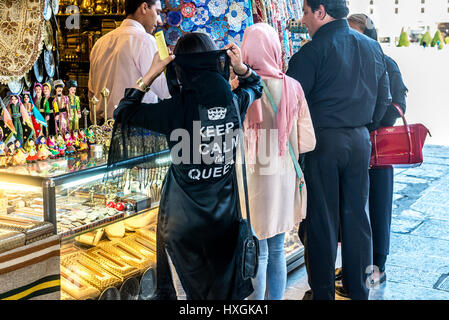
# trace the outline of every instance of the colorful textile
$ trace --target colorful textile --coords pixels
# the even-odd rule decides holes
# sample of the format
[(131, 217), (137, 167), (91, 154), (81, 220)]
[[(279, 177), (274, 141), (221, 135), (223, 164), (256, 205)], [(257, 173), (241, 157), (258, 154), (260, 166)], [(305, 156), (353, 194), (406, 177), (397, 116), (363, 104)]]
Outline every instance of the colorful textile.
[(208, 34), (216, 42), (217, 46), (221, 47), (227, 44), (231, 41), (241, 46), (241, 42), (245, 28), (253, 24), (252, 6), (250, 0), (239, 0), (235, 1), (223, 0), (194, 0), (190, 1), (184, 0), (179, 0), (179, 5), (175, 7), (175, 2), (171, 0), (164, 0), (164, 13), (176, 11), (180, 11), (184, 18), (179, 26), (172, 26), (166, 23), (164, 24), (163, 28), (167, 44), (174, 46), (178, 38), (183, 34), (187, 32), (200, 32)]

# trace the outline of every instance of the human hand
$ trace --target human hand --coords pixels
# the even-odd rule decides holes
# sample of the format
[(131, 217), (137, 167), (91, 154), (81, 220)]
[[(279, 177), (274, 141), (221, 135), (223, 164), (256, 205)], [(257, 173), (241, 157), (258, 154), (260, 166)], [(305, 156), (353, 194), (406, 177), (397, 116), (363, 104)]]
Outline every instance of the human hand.
[(246, 73), (248, 69), (248, 67), (247, 66), (243, 64), (241, 54), (240, 48), (234, 43), (231, 42), (223, 48), (223, 50), (227, 50), (227, 53), (230, 58), (230, 62), (232, 67), (234, 71), (237, 75), (242, 75)]

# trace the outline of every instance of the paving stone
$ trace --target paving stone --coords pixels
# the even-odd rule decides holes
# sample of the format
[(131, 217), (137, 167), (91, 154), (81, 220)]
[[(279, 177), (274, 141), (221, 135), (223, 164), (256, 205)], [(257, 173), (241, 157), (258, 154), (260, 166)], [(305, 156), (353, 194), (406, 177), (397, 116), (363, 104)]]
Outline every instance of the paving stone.
[(433, 204), (421, 202), (415, 202), (410, 208), (413, 210), (425, 213), (430, 219), (449, 220), (449, 206), (444, 206), (440, 204)]
[(447, 273), (447, 269), (449, 268), (449, 258), (445, 257), (430, 255), (426, 256), (422, 254), (418, 251), (414, 250), (408, 252), (392, 253), (390, 248), (390, 255), (388, 255), (386, 266), (387, 274), (390, 266), (396, 266), (407, 267), (425, 271), (438, 273), (440, 274)]
[(411, 218), (417, 220), (423, 220), (427, 218), (426, 214), (421, 212), (407, 209), (408, 210), (403, 210), (397, 213), (399, 214), (395, 215), (400, 218)]
[(409, 284), (422, 287), (433, 289), (435, 284), (441, 277), (441, 273), (423, 270), (408, 267), (389, 265), (386, 271), (387, 275), (387, 281), (391, 281), (405, 284)]
[(415, 229), (421, 224), (424, 222), (420, 219), (416, 219), (408, 217), (395, 217), (392, 221), (391, 228), (391, 232), (404, 234), (409, 233)]
[(423, 161), (423, 165), (426, 164), (437, 164), (449, 166), (449, 158), (441, 157), (443, 158), (438, 157), (424, 156)]
[(436, 204), (444, 206), (449, 206), (449, 198), (447, 193), (436, 191), (426, 191), (417, 201), (424, 203)]
[(402, 191), (407, 188), (407, 184), (399, 183), (394, 183), (393, 191), (394, 193), (398, 193), (398, 192)]
[(393, 201), (397, 200), (404, 197), (404, 195), (395, 193), (393, 195)]
[(407, 175), (399, 175), (395, 177), (395, 181), (400, 183), (413, 184), (427, 184), (428, 182), (428, 180), (423, 179), (414, 177)]
[(400, 283), (387, 280), (385, 286), (378, 289), (374, 289), (370, 290), (370, 300), (449, 300), (449, 292), (433, 289), (407, 284)]
[(449, 221), (444, 221), (428, 220), (425, 221), (414, 230), (412, 232), (413, 235), (416, 235), (429, 238), (436, 238), (445, 240), (449, 240)]
[(424, 257), (428, 256), (445, 257), (449, 257), (449, 241), (433, 238), (432, 239), (424, 237), (408, 234), (392, 233), (390, 240), (390, 253), (392, 254), (397, 253), (401, 254), (406, 253), (411, 254), (416, 252)]

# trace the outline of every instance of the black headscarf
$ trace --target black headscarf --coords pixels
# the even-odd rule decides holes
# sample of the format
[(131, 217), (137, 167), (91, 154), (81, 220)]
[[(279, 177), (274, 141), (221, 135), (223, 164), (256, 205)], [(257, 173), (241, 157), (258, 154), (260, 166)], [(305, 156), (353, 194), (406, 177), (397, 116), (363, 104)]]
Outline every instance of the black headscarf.
[[(177, 54), (174, 61), (167, 66), (166, 73), (168, 86), (172, 97), (182, 95), (177, 101), (185, 101), (182, 96), (188, 94), (193, 94), (200, 105), (207, 107), (227, 106), (232, 103), (232, 92), (229, 83), (230, 72), (229, 65), (229, 59), (225, 50), (218, 50), (206, 52), (183, 54)], [(140, 112), (140, 107), (124, 107), (116, 117), (113, 129), (108, 155), (108, 173), (105, 179), (115, 178), (123, 174), (113, 175), (113, 170), (119, 168), (130, 168), (149, 169), (158, 167), (158, 161), (156, 161), (155, 153), (168, 153), (168, 145), (165, 136), (147, 129), (135, 127), (129, 121), (136, 113)], [(146, 172), (140, 176), (147, 184), (151, 178), (148, 174), (148, 170), (142, 170)], [(134, 160), (135, 157), (139, 157), (138, 166)]]

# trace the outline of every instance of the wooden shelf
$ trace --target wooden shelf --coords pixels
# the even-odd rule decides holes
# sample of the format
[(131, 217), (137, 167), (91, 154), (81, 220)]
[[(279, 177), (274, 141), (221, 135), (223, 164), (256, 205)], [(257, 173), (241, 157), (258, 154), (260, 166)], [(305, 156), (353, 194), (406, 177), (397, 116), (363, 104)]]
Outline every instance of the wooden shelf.
[[(99, 18), (118, 19), (124, 18), (127, 16), (124, 14), (84, 14), (82, 13), (78, 15), (83, 18), (93, 18), (91, 19)], [(66, 18), (72, 15), (70, 14), (58, 14), (57, 17), (60, 18)]]

